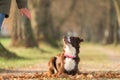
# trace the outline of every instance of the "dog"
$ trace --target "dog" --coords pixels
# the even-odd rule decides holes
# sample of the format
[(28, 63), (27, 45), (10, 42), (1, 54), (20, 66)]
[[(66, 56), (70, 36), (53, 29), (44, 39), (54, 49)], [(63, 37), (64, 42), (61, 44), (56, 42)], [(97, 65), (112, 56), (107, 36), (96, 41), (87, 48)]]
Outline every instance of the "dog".
[(74, 75), (79, 72), (78, 65), (80, 61), (80, 59), (78, 55), (80, 51), (79, 52), (80, 45), (79, 45), (82, 41), (83, 43), (83, 39), (79, 38), (80, 37), (67, 36), (63, 38), (64, 46), (62, 53), (57, 55), (57, 56), (51, 58), (48, 63), (48, 75), (50, 76), (54, 74), (58, 75), (65, 74), (70, 75)]

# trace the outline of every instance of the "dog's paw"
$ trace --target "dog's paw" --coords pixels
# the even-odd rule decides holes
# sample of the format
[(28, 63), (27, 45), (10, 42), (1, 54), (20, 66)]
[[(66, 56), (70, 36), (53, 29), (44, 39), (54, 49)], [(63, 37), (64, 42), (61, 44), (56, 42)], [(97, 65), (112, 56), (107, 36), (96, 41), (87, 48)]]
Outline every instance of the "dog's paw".
[(49, 72), (45, 72), (42, 74), (46, 77), (52, 77), (52, 73), (51, 75)]

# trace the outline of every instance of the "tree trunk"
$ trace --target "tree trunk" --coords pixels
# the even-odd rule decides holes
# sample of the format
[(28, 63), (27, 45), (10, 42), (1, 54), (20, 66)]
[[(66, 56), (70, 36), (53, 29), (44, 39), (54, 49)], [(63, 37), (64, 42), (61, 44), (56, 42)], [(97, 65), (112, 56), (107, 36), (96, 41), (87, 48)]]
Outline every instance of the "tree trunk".
[(120, 43), (120, 0), (112, 0), (116, 14), (115, 18), (116, 18), (117, 21), (115, 22), (117, 22), (115, 26), (115, 28), (114, 31), (115, 29), (114, 37), (115, 35), (114, 39), (115, 39), (114, 43), (116, 44)]
[(19, 17), (18, 13), (18, 9), (16, 7), (15, 9), (13, 21), (14, 23), (12, 26), (12, 30), (11, 35), (12, 33), (12, 37), (11, 40), (12, 38), (11, 43), (12, 46), (16, 46), (19, 45), (18, 42), (18, 27), (20, 27), (16, 24), (18, 24), (18, 15)]
[(27, 17), (23, 15), (24, 16), (21, 16), (22, 25), (23, 31), (22, 30), (23, 34), (23, 38), (25, 47), (38, 47), (38, 45), (33, 35), (32, 29), (31, 26), (30, 21)]
[(112, 0), (115, 8), (117, 19), (119, 27), (120, 27), (120, 0)]
[(34, 33), (37, 40), (39, 41), (40, 39), (40, 35), (44, 36), (41, 38), (45, 39), (43, 40), (51, 44), (52, 45), (57, 46), (56, 39), (57, 41), (57, 36), (56, 38), (57, 33), (55, 33), (55, 29), (53, 25), (52, 16), (50, 11), (51, 1), (49, 0), (37, 0), (37, 2), (35, 2), (32, 0), (31, 1), (30, 5), (31, 4), (32, 5), (31, 10), (32, 14), (33, 12), (32, 16), (33, 16), (32, 20), (32, 24), (34, 29)]
[(16, 7), (14, 13), (13, 25), (12, 30), (12, 46), (18, 46), (33, 47), (38, 47), (38, 45), (34, 37), (31, 26), (30, 21), (26, 16), (21, 16), (18, 9), (17, 10), (17, 6), (14, 2), (14, 4)]
[(108, 16), (107, 14), (106, 22), (106, 26), (104, 32), (104, 43), (107, 44), (112, 44), (113, 42), (113, 38), (114, 34), (113, 36), (114, 32), (114, 21), (116, 21), (112, 18), (116, 17), (114, 15), (114, 10), (113, 5), (110, 1), (110, 8), (107, 12)]

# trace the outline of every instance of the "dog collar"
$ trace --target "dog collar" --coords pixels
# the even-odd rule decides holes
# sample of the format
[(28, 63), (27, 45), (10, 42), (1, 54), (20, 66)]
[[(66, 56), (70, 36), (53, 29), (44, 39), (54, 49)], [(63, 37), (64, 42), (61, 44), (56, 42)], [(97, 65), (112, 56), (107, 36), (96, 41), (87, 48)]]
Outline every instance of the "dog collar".
[(75, 56), (71, 56), (66, 54), (64, 56), (68, 58), (75, 58)]

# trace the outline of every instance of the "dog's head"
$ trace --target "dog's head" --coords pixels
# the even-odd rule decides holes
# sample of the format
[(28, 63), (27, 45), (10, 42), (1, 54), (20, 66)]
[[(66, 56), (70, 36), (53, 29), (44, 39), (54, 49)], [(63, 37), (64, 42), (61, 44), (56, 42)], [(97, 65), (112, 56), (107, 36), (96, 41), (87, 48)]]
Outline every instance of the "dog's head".
[(82, 41), (83, 43), (83, 39), (79, 38), (80, 37), (66, 36), (68, 37), (64, 37), (64, 39), (65, 49), (64, 49), (67, 54), (70, 53), (72, 53), (69, 55), (77, 55), (79, 52), (80, 45), (79, 45)]

